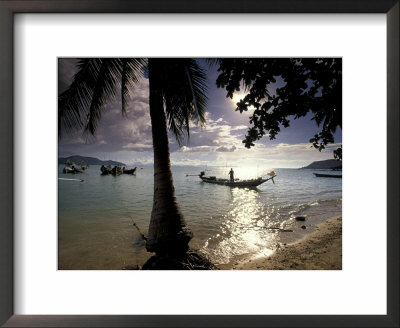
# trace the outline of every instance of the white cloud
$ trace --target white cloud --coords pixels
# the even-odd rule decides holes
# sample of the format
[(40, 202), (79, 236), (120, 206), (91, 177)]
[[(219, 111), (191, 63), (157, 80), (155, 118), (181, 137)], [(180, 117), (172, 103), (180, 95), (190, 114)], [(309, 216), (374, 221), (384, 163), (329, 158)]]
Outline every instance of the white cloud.
[[(272, 142), (266, 136), (250, 149), (245, 148), (242, 141), (248, 129), (248, 115), (235, 112), (231, 101), (226, 99), (223, 91), (217, 91), (223, 95), (222, 100), (217, 107), (209, 108), (210, 112), (205, 113), (206, 123), (203, 129), (190, 122), (190, 141), (182, 147), (178, 145), (173, 134), (169, 132), (171, 159), (173, 164), (186, 165), (216, 165), (255, 166), (261, 163), (270, 167), (300, 167), (308, 164), (312, 161), (333, 158), (332, 151), (335, 145), (329, 146), (325, 151), (320, 152), (312, 147), (310, 143), (301, 143), (293, 144)], [(148, 103), (149, 91), (148, 80), (143, 79), (135, 88), (131, 95), (127, 110), (127, 119), (121, 116), (121, 103), (120, 98), (109, 105), (104, 112), (95, 139), (86, 140), (80, 132), (65, 137), (59, 143), (60, 153), (78, 154), (90, 156), (100, 154), (99, 158), (114, 158), (129, 163), (136, 162), (144, 165), (153, 163), (152, 142), (152, 134)], [(292, 140), (300, 140), (296, 135)]]
[(254, 147), (248, 149), (243, 146), (237, 148), (234, 153), (230, 152), (218, 153), (216, 160), (220, 165), (226, 163), (237, 166), (254, 166), (268, 164), (266, 165), (272, 168), (283, 167), (300, 167), (308, 164), (314, 161), (334, 158), (333, 157), (332, 150), (339, 145), (333, 145), (324, 151), (320, 152), (313, 147), (311, 147), (309, 143), (291, 144), (293, 145), (281, 143), (275, 145), (267, 146), (258, 142)]
[(214, 151), (219, 152), (233, 152), (237, 149), (235, 148), (237, 147), (233, 146), (230, 148), (223, 146), (218, 148)]

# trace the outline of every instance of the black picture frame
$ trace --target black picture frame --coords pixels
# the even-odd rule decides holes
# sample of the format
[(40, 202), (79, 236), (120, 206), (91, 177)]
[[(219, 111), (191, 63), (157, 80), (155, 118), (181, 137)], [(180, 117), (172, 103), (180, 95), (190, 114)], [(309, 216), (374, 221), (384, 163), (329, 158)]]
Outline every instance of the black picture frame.
[[(2, 153), (0, 157), (0, 167), (8, 169), (0, 171), (0, 323), (6, 327), (160, 327), (164, 326), (179, 327), (370, 327), (399, 327), (399, 144), (399, 0), (205, 0), (199, 1), (177, 0), (38, 0), (0, 0), (0, 145)], [(13, 18), (16, 13), (384, 13), (387, 17), (387, 315), (312, 315), (298, 316), (266, 315), (239, 316), (217, 315), (210, 316), (196, 315), (192, 316), (182, 315), (142, 315), (138, 316), (84, 315), (14, 315), (13, 304), (13, 204), (14, 198), (13, 177), (15, 173), (13, 169), (13, 123)]]

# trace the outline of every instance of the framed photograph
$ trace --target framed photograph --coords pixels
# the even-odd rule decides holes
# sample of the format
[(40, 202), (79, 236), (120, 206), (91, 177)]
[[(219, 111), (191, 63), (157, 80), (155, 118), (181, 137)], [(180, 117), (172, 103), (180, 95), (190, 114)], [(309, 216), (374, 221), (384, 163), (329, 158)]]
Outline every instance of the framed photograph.
[(398, 89), (399, 1), (354, 1), (339, 5), (334, 1), (302, 3), (298, 1), (270, 2), (189, 3), (182, 1), (94, 1), (87, 3), (64, 1), (4, 1), (0, 1), (1, 125), (2, 158), (0, 280), (0, 323), (5, 326), (198, 326), (386, 326), (398, 326), (398, 226), (399, 116)]
[[(153, 57), (147, 58), (58, 58), (59, 102), (58, 182), (58, 270), (186, 269), (253, 270), (342, 270), (342, 163), (340, 154), (342, 142), (342, 58), (217, 58), (191, 58)], [(83, 93), (92, 99), (92, 89), (86, 87), (86, 80), (97, 80), (93, 85), (102, 85), (103, 71), (116, 77), (108, 87), (118, 91), (129, 90), (121, 99), (108, 93), (108, 100), (98, 107), (91, 101), (79, 107), (83, 116), (94, 118), (84, 123), (76, 119), (76, 109)], [(249, 120), (260, 122), (264, 121), (263, 109), (272, 106), (278, 121), (287, 117), (288, 129), (273, 124), (272, 115), (268, 120), (270, 135), (280, 135), (276, 138), (261, 138), (265, 128), (257, 123), (247, 133)], [(250, 81), (246, 87), (236, 90), (238, 79), (234, 78), (237, 67), (247, 72)], [(166, 110), (154, 111), (153, 92), (164, 96)], [(285, 94), (297, 94), (307, 106), (303, 110)], [(153, 91), (152, 76), (164, 77), (158, 92)], [(169, 105), (169, 101), (178, 95), (188, 107)], [(216, 87), (216, 81), (235, 91), (229, 97), (229, 91)], [(132, 77), (129, 85), (118, 87), (125, 76)], [(326, 128), (319, 131), (315, 120), (325, 121)], [(309, 143), (311, 137), (323, 135), (328, 142), (317, 140)], [(322, 109), (311, 114), (307, 110), (318, 106)], [(309, 241), (296, 243), (311, 233)], [(301, 83), (310, 89), (302, 94)], [(157, 193), (161, 186), (169, 192)], [(101, 120), (96, 119), (94, 105)], [(125, 115), (118, 115), (120, 106)], [(268, 73), (280, 74), (279, 79)], [(178, 94), (172, 96), (172, 90), (178, 90)], [(315, 234), (318, 226), (320, 238)]]

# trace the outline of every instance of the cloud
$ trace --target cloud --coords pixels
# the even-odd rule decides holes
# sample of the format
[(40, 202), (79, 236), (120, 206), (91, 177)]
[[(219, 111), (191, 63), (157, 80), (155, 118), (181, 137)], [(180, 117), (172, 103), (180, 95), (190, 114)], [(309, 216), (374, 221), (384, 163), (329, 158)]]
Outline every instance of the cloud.
[[(59, 144), (60, 152), (69, 153), (76, 153), (84, 155), (96, 154), (108, 154), (112, 153), (127, 156), (128, 152), (140, 153), (152, 151), (152, 134), (148, 100), (149, 96), (149, 87), (147, 79), (143, 79), (131, 91), (128, 105), (126, 119), (121, 114), (121, 100), (119, 96), (105, 107), (95, 137), (82, 135), (81, 131), (63, 137)], [(238, 125), (232, 125), (222, 116), (213, 119), (210, 112), (206, 112), (206, 126), (202, 129), (191, 122), (190, 127), (190, 138), (183, 147), (179, 146), (174, 135), (169, 131), (170, 153), (192, 153), (197, 155), (218, 152), (233, 152), (241, 145), (241, 140), (247, 127), (242, 124)], [(60, 62), (59, 69), (59, 77), (60, 85), (68, 86), (75, 72), (76, 59), (65, 59)], [(139, 158), (136, 153), (134, 157)]]
[(148, 151), (152, 151), (152, 144), (142, 144), (138, 143), (134, 144), (135, 143), (130, 143), (121, 147), (126, 150), (133, 150), (139, 152)]
[(334, 158), (331, 150), (336, 148), (338, 144), (333, 145), (324, 151), (320, 152), (310, 145), (309, 143), (293, 144), (280, 143), (272, 145), (265, 145), (257, 142), (256, 145), (249, 149), (243, 146), (239, 147), (233, 152), (216, 152), (217, 157), (215, 161), (220, 165), (232, 163), (236, 166), (248, 167), (251, 166), (266, 166), (270, 168), (285, 167), (300, 167), (308, 164), (314, 161)]
[(182, 152), (201, 152), (205, 153), (212, 152), (213, 150), (213, 148), (208, 146), (204, 146), (192, 147), (182, 146), (181, 149)]
[[(203, 129), (190, 122), (190, 138), (181, 148), (173, 134), (169, 132), (169, 146), (173, 165), (223, 165), (227, 164), (238, 166), (268, 165), (272, 167), (301, 167), (313, 161), (332, 158), (333, 145), (322, 152), (317, 151), (307, 142), (314, 133), (315, 123), (308, 119), (293, 121), (290, 128), (281, 130), (277, 140), (271, 141), (266, 135), (250, 149), (245, 148), (242, 142), (247, 132), (249, 123), (248, 118), (249, 114), (235, 112), (232, 102), (225, 97), (225, 90), (210, 88), (208, 112), (205, 113), (206, 123)], [(149, 85), (147, 79), (142, 79), (131, 91), (127, 111), (127, 117), (123, 117), (121, 113), (121, 100), (119, 95), (105, 107), (95, 138), (82, 135), (82, 131), (77, 131), (72, 134), (63, 136), (59, 143), (59, 154), (75, 154), (105, 158), (115, 159), (129, 163), (151, 164), (153, 160), (151, 122), (149, 112)], [(60, 91), (69, 85), (74, 74), (76, 59), (63, 59), (59, 65), (59, 85)]]
[[(121, 99), (117, 97), (114, 101), (109, 102), (104, 109), (95, 136), (85, 134), (81, 131), (66, 135), (64, 134), (59, 142), (59, 152), (85, 155), (102, 154), (106, 154), (130, 151), (139, 152), (152, 151), (152, 136), (148, 100), (148, 80), (142, 78), (141, 82), (134, 87), (134, 92), (131, 92), (130, 100), (128, 104), (126, 117), (123, 117), (122, 112)], [(64, 60), (59, 66), (59, 82), (69, 85), (74, 72), (73, 69), (75, 64), (73, 60)]]
[(218, 148), (214, 151), (219, 152), (233, 152), (237, 149), (235, 148), (237, 147), (233, 146), (230, 148), (228, 148), (224, 146)]
[(77, 59), (67, 58), (60, 58), (58, 61), (58, 90), (59, 94), (63, 92), (70, 84), (76, 71), (76, 67)]

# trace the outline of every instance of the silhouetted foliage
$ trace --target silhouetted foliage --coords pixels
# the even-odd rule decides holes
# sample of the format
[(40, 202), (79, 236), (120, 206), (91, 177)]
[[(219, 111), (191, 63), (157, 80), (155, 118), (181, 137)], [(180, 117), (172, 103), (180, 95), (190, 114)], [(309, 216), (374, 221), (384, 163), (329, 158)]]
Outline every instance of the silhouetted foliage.
[[(319, 133), (314, 135), (310, 140), (314, 147), (320, 151), (328, 144), (334, 143), (334, 133), (338, 126), (342, 128), (342, 60), (338, 58), (282, 58), (278, 59), (260, 58), (250, 58), (244, 59), (229, 58), (215, 60), (219, 65), (218, 71), (217, 86), (226, 89), (228, 97), (232, 98), (234, 92), (239, 92), (242, 86), (247, 94), (244, 99), (237, 103), (237, 109), (241, 113), (248, 110), (252, 105), (255, 109), (250, 119), (251, 125), (243, 142), (247, 148), (254, 146), (254, 142), (268, 134), (271, 140), (275, 139), (282, 126), (286, 128), (290, 126), (290, 118), (296, 119), (305, 116), (311, 112), (316, 123), (321, 129)], [(341, 147), (334, 152), (335, 158), (342, 159)]]
[[(190, 251), (188, 245), (192, 235), (191, 231), (186, 227), (185, 221), (176, 199), (171, 168), (167, 127), (173, 132), (180, 145), (185, 138), (189, 138), (189, 122), (192, 121), (200, 126), (204, 125), (207, 100), (206, 93), (207, 89), (205, 72), (193, 58), (85, 58), (77, 61), (77, 71), (70, 86), (59, 95), (58, 102), (59, 124), (59, 137), (65, 131), (81, 130), (90, 135), (95, 135), (107, 103), (121, 99), (121, 109), (122, 115), (126, 115), (131, 93), (138, 82), (143, 78), (149, 78), (149, 109), (152, 128), (152, 135), (154, 158), (154, 188), (153, 207), (149, 227), (149, 235), (146, 241), (146, 249), (157, 254), (158, 268), (172, 255), (179, 256), (179, 263), (192, 267), (193, 257), (188, 255)], [(200, 261), (200, 255), (197, 262), (202, 263), (207, 260)]]
[[(149, 60), (145, 58), (84, 58), (77, 61), (77, 71), (70, 86), (59, 95), (58, 107), (59, 127), (59, 138), (63, 132), (69, 132), (81, 130), (94, 136), (105, 108), (106, 104), (117, 99), (121, 101), (121, 114), (126, 117), (126, 109), (128, 105), (130, 94), (142, 78), (148, 78), (147, 66)], [(207, 92), (205, 71), (200, 67), (194, 59), (186, 58), (151, 59), (158, 65), (160, 85), (158, 92), (163, 96), (168, 123), (168, 127), (176, 137), (177, 141), (181, 144), (185, 137), (189, 139), (189, 119), (201, 126), (205, 123), (205, 111), (207, 100), (206, 92)]]

